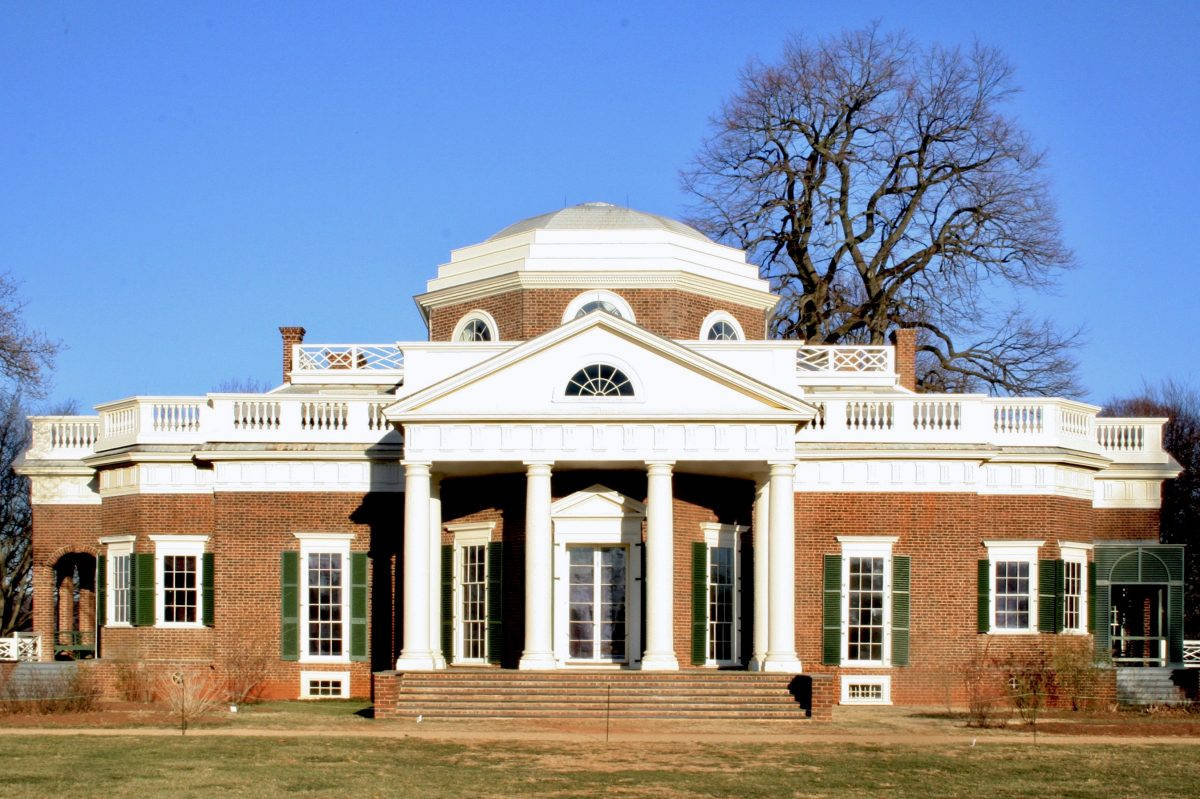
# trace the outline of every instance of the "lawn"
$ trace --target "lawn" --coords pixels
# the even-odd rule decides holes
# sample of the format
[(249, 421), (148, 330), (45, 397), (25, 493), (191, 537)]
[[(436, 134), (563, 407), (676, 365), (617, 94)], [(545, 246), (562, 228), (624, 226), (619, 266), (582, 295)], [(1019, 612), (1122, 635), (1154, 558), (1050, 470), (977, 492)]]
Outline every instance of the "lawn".
[(737, 796), (741, 797), (872, 796), (1100, 797), (1195, 796), (1200, 788), (1200, 760), (1193, 745), (1163, 744), (1038, 745), (986, 741), (931, 745), (855, 746), (831, 743), (533, 742), (512, 741), (452, 742), (410, 738), (340, 737), (331, 731), (330, 736), (146, 736), (4, 735), (3, 788), (8, 796), (90, 795), (119, 797), (304, 794), (314, 796), (501, 797), (599, 796), (618, 797)]

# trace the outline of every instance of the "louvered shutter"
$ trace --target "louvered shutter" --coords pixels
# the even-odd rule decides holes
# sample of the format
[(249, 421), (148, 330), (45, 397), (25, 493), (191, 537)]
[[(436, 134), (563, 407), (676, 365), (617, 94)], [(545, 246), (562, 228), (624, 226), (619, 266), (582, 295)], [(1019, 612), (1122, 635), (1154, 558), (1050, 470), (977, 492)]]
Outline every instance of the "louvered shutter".
[(154, 626), (156, 622), (155, 615), (155, 555), (151, 553), (136, 553), (131, 559), (135, 567), (136, 619), (134, 623), (138, 626)]
[(1055, 560), (1043, 559), (1037, 562), (1038, 574), (1038, 607), (1037, 630), (1043, 633), (1058, 632), (1060, 623), (1055, 621), (1059, 618), (1058, 598), (1061, 594), (1055, 590)]
[(214, 554), (206, 551), (201, 557), (202, 567), (202, 622), (204, 626), (212, 627), (214, 622), (215, 581), (214, 560)]
[(107, 622), (107, 586), (106, 557), (101, 555), (97, 557), (96, 590), (96, 621), (97, 627), (104, 627)]
[(752, 538), (748, 535), (742, 535), (738, 571), (738, 606), (740, 614), (740, 655), (742, 664), (749, 664), (752, 655), (754, 631), (754, 591), (746, 589), (751, 582), (754, 568)]
[(299, 553), (294, 551), (281, 552), (281, 611), (280, 634), (281, 660), (294, 661), (299, 659)]
[(503, 542), (490, 542), (487, 551), (487, 599), (488, 613), (487, 642), (489, 662), (498, 664), (502, 662), (504, 640), (503, 635)]
[(452, 545), (441, 545), (440, 597), (441, 605), (441, 626), (440, 633), (442, 654), (448, 662), (454, 662), (453, 641), (454, 620), (453, 593), (454, 549)]
[(692, 542), (692, 613), (691, 636), (691, 659), (693, 665), (704, 665), (707, 660), (707, 616), (708, 582), (707, 544), (703, 542)]
[(350, 638), (349, 645), (350, 659), (356, 661), (366, 661), (368, 656), (368, 626), (367, 622), (368, 608), (368, 554), (363, 552), (355, 552), (350, 554)]
[(902, 666), (909, 664), (911, 558), (907, 556), (893, 556), (892, 577), (891, 656), (893, 665)]
[(826, 554), (823, 559), (823, 647), (823, 664), (828, 665), (839, 665), (841, 661), (841, 602), (842, 556)]
[(977, 561), (977, 633), (988, 633), (990, 629), (990, 562), (986, 559)]

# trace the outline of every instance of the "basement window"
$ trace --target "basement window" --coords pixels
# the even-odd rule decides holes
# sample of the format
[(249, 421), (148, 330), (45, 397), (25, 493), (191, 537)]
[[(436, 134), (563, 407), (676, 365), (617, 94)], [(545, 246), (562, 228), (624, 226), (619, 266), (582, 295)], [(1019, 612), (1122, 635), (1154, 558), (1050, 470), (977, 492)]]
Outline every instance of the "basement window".
[(301, 676), (301, 687), (300, 698), (308, 699), (349, 698), (350, 676), (349, 672), (332, 672), (302, 671)]
[(891, 705), (891, 679), (889, 675), (860, 675), (850, 676), (842, 676), (841, 704), (854, 705)]

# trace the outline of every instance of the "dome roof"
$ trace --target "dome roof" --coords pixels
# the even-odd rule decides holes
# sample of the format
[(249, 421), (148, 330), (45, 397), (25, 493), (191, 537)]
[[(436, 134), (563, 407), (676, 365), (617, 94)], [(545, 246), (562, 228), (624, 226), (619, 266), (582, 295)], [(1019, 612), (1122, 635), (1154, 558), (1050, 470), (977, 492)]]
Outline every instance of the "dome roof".
[(536, 229), (557, 230), (594, 230), (645, 229), (664, 230), (704, 241), (711, 241), (706, 236), (695, 229), (676, 220), (603, 202), (590, 202), (564, 208), (517, 222), (489, 237), (489, 241)]

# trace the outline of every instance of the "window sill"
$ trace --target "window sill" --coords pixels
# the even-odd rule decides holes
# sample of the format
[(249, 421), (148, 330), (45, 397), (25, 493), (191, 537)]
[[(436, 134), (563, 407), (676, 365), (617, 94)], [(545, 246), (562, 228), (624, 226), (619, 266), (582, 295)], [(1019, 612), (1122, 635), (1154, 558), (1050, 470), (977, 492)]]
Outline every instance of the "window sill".
[(200, 623), (163, 622), (159, 621), (153, 626), (159, 629), (206, 629), (207, 625)]
[(1041, 632), (1036, 629), (991, 629), (985, 634), (994, 635), (1008, 636), (1017, 635), (1037, 635)]
[(134, 626), (127, 622), (111, 622), (102, 626), (106, 629), (118, 629), (131, 628)]
[(840, 665), (844, 668), (875, 669), (888, 669), (893, 666), (888, 662), (880, 661), (854, 661), (844, 660)]
[(302, 655), (297, 662), (311, 664), (349, 664), (351, 661), (349, 655), (339, 656), (324, 656)]

